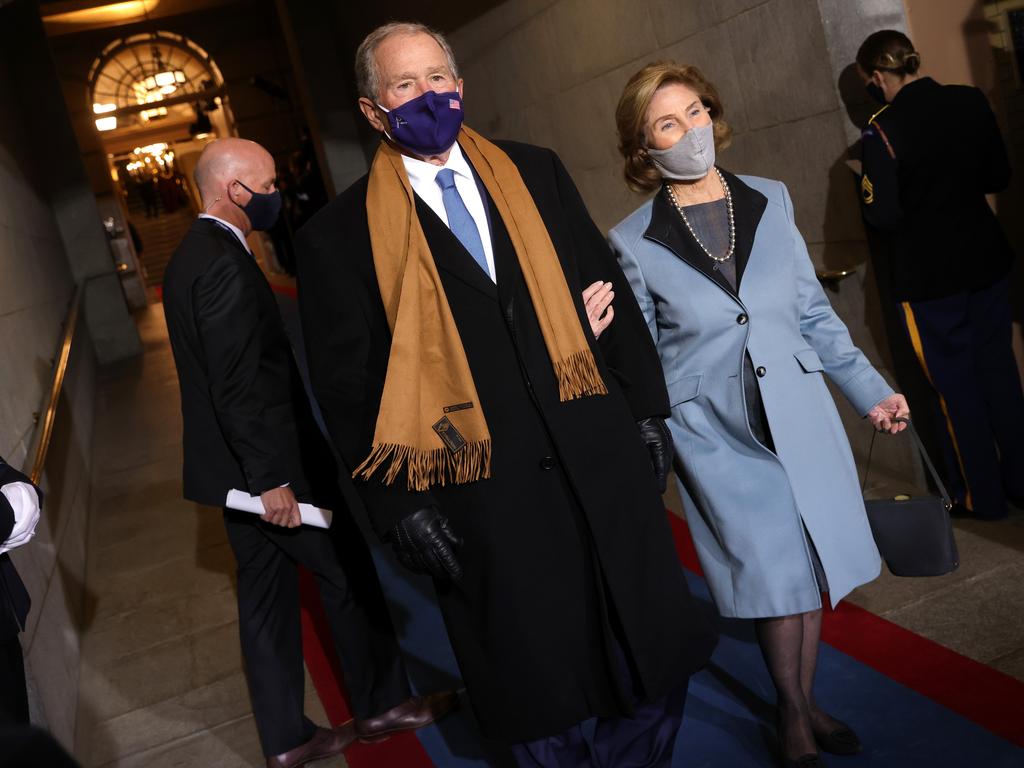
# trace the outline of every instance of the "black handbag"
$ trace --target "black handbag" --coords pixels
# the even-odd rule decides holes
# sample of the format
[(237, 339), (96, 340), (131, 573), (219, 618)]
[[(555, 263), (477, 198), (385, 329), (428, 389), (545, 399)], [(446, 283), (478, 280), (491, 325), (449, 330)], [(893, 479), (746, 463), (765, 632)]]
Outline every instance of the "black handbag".
[[(911, 577), (936, 576), (950, 573), (959, 566), (959, 557), (949, 513), (952, 503), (945, 488), (912, 423), (905, 419), (898, 419), (907, 423), (907, 429), (921, 455), (927, 469), (942, 497), (901, 495), (891, 499), (866, 500), (865, 505), (871, 529), (877, 546), (890, 571), (896, 576)], [(875, 437), (873, 434), (861, 492), (866, 487)]]

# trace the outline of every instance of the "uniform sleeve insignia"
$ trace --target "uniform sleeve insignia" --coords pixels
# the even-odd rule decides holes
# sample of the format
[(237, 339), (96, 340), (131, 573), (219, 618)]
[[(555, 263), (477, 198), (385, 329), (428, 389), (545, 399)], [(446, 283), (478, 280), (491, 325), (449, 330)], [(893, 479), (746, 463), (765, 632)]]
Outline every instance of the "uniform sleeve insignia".
[(861, 193), (864, 204), (869, 205), (874, 202), (873, 189), (873, 185), (868, 176), (864, 174), (861, 180)]

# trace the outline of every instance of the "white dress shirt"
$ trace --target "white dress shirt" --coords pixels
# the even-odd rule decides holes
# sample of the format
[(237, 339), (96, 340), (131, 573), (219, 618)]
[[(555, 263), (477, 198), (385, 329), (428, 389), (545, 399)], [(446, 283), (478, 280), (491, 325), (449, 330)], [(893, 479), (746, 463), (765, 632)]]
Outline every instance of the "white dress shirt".
[(25, 544), (35, 535), (35, 530), (40, 518), (40, 511), (39, 498), (33, 486), (24, 482), (13, 482), (2, 486), (0, 490), (12, 507), (14, 514), (14, 526), (10, 535), (6, 541), (0, 542), (0, 554)]
[(225, 220), (207, 213), (201, 213), (197, 218), (204, 219), (210, 219), (219, 223), (230, 230), (237, 238), (248, 253), (252, 256), (252, 252), (249, 247), (245, 236), (241, 229), (233, 224)]
[(491, 280), (496, 282), (496, 272), (492, 244), (484, 201), (469, 164), (457, 143), (452, 146), (445, 166), (438, 166), (403, 154), (402, 158), (413, 190), (437, 215), (448, 226), (448, 218), (443, 202), (442, 191), (436, 180), (437, 172), (444, 168), (453, 169), (456, 188), (479, 231)]

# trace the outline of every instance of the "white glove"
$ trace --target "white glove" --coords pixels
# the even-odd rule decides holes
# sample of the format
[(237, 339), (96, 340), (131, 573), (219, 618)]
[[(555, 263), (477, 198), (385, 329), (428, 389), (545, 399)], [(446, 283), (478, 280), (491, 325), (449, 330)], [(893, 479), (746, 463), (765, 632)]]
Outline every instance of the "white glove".
[(40, 518), (40, 509), (39, 498), (33, 486), (24, 482), (13, 482), (0, 487), (0, 490), (13, 508), (15, 524), (11, 533), (7, 540), (0, 544), (0, 554), (25, 544), (35, 535), (35, 530)]

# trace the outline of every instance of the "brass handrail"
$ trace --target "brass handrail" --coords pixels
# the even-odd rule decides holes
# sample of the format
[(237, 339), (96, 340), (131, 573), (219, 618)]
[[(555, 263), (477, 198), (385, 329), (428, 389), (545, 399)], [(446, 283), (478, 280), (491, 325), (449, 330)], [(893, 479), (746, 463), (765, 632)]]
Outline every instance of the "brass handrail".
[(76, 288), (64, 324), (64, 330), (57, 357), (55, 361), (53, 377), (46, 408), (42, 416), (42, 425), (30, 476), (32, 482), (38, 486), (43, 471), (53, 431), (57, 408), (64, 381), (76, 328), (81, 300), (83, 285), (79, 284)]
[(839, 283), (843, 280), (855, 274), (860, 264), (842, 269), (817, 269), (816, 274), (817, 278), (825, 287), (834, 292), (838, 292), (839, 288)]

